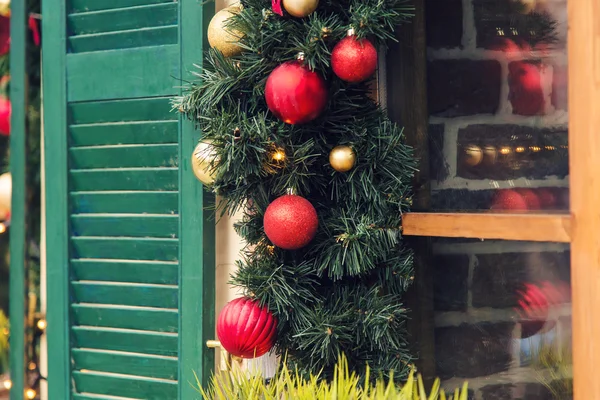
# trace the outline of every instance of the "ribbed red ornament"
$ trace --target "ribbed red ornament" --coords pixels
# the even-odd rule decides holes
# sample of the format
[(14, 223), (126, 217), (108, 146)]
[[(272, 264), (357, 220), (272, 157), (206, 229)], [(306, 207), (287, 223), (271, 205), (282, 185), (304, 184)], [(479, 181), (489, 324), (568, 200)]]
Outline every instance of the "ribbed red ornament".
[(0, 97), (0, 135), (6, 136), (10, 136), (11, 126), (11, 103), (9, 99), (5, 97)]
[(257, 301), (244, 297), (229, 302), (222, 310), (219, 315), (217, 322), (217, 335), (221, 344), (225, 350), (234, 356), (242, 358), (252, 358), (259, 357), (267, 353), (274, 346), (277, 326), (277, 320), (266, 307), (261, 307)]
[(324, 79), (318, 74), (297, 61), (291, 61), (283, 64), (274, 69), (268, 77), (265, 89), (265, 97), (268, 107), (276, 117), (289, 124), (301, 124), (309, 122), (317, 118), (323, 111), (327, 103), (328, 94)]
[(309, 201), (300, 196), (294, 195), (285, 195), (277, 199), (270, 204), (267, 209), (264, 216), (264, 229), (267, 236), (273, 245), (286, 250), (296, 250), (304, 247), (312, 241), (318, 229), (318, 217), (315, 209)]
[(524, 211), (528, 209), (526, 199), (520, 194), (516, 191), (511, 189), (504, 189), (506, 190), (501, 190), (496, 193), (492, 201), (491, 210), (512, 210), (517, 211), (519, 210)]
[(338, 43), (333, 49), (331, 59), (332, 67), (335, 74), (341, 79), (348, 82), (356, 83), (364, 81), (371, 77), (375, 72), (377, 68), (378, 56), (377, 51), (373, 44), (367, 39), (357, 40), (355, 36), (347, 36)]

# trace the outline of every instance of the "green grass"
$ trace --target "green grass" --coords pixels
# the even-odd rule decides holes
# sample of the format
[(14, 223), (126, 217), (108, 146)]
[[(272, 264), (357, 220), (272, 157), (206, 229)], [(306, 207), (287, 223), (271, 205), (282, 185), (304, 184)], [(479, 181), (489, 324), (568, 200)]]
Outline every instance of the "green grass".
[(371, 382), (368, 369), (365, 377), (361, 377), (350, 371), (346, 358), (342, 356), (336, 366), (333, 381), (322, 381), (318, 375), (305, 378), (298, 373), (287, 368), (287, 363), (283, 363), (276, 377), (267, 382), (258, 374), (249, 374), (236, 369), (214, 375), (208, 388), (202, 388), (198, 382), (198, 390), (204, 400), (381, 400), (467, 400), (467, 383), (463, 385), (462, 389), (456, 389), (454, 393), (447, 396), (441, 388), (438, 378), (427, 395), (421, 376), (411, 373), (403, 386), (396, 386), (391, 379), (378, 379), (373, 383), (363, 386), (362, 382)]

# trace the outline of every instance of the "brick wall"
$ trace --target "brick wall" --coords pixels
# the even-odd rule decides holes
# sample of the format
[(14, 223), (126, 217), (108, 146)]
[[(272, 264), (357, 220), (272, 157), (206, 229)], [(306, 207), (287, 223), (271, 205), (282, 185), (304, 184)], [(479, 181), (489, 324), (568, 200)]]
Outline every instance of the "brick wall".
[[(568, 118), (567, 103), (565, 38), (560, 24), (556, 30), (557, 42), (552, 44), (532, 42), (533, 29), (511, 28), (516, 13), (510, 8), (511, 0), (426, 0), (428, 39), (428, 104), (431, 117), (431, 166), (434, 195), (434, 207), (438, 209), (487, 209), (493, 191), (500, 188), (521, 187), (541, 187), (566, 188), (568, 169), (566, 138)], [(566, 13), (566, 0), (538, 0), (540, 11), (547, 10), (558, 25), (562, 20), (560, 12)], [(490, 149), (496, 155), (491, 163), (485, 152), (481, 163), (470, 167), (465, 161), (465, 149), (473, 144), (482, 150)], [(556, 208), (567, 208), (565, 191), (559, 193)]]
[[(489, 210), (494, 195), (499, 189), (532, 188), (539, 196), (550, 195), (553, 200), (540, 208), (568, 209), (568, 182), (567, 135), (568, 117), (566, 75), (566, 0), (537, 0), (536, 12), (548, 20), (542, 20), (515, 8), (511, 0), (426, 0), (428, 55), (428, 99), (430, 115), (430, 153), (433, 207), (438, 210)], [(569, 283), (569, 246), (556, 244), (461, 240), (437, 240), (434, 249), (435, 358), (438, 374), (450, 388), (468, 379), (474, 400), (520, 399), (533, 400), (554, 398), (540, 381), (551, 379), (546, 372), (532, 368), (524, 354), (540, 329), (557, 344), (568, 343), (570, 335), (570, 304), (564, 304), (551, 308), (545, 326), (520, 320), (514, 310), (518, 305), (518, 294), (525, 284), (547, 281)], [(549, 20), (555, 29), (556, 42), (539, 41)], [(480, 159), (469, 162), (468, 150), (473, 148), (482, 153)]]

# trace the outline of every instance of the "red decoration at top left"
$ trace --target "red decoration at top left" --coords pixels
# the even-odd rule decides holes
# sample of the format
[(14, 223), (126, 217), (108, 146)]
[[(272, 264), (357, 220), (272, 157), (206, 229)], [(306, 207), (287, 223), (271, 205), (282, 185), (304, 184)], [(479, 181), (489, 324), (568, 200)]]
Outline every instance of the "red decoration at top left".
[(4, 56), (4, 55), (8, 54), (10, 47), (10, 18), (6, 16), (0, 16), (0, 56)]
[(268, 77), (265, 89), (265, 96), (268, 107), (275, 116), (286, 123), (293, 125), (307, 123), (317, 118), (323, 111), (327, 104), (327, 88), (324, 79), (317, 73), (297, 61), (292, 61), (283, 64), (274, 69)]

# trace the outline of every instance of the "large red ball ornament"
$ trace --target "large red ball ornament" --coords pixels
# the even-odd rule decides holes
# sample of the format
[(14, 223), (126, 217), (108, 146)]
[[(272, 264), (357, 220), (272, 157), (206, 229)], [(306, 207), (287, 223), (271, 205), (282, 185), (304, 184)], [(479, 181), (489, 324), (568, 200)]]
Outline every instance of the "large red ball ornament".
[(504, 189), (506, 190), (501, 190), (496, 193), (492, 201), (491, 210), (503, 210), (524, 211), (528, 209), (527, 202), (525, 198), (520, 194), (516, 191), (511, 189)]
[(6, 136), (10, 135), (11, 127), (11, 104), (10, 100), (4, 97), (0, 97), (0, 135)]
[(276, 335), (277, 321), (270, 311), (265, 307), (261, 307), (257, 301), (248, 298), (242, 297), (229, 302), (222, 310), (219, 315), (217, 322), (217, 335), (221, 344), (226, 351), (234, 356), (242, 358), (252, 358), (259, 357), (270, 351), (274, 344)]
[(375, 72), (377, 68), (378, 56), (375, 46), (367, 39), (358, 40), (355, 36), (351, 35), (341, 40), (333, 49), (331, 59), (332, 67), (335, 74), (341, 79), (348, 82), (355, 83), (364, 81), (371, 77)]
[(264, 216), (264, 229), (267, 236), (274, 245), (285, 250), (297, 250), (307, 245), (314, 237), (318, 228), (318, 219), (316, 211), (312, 204), (307, 200), (302, 197), (295, 195), (285, 195), (272, 202), (268, 207)]
[(317, 118), (323, 111), (327, 103), (327, 88), (324, 79), (318, 74), (296, 60), (282, 64), (273, 70), (267, 80), (265, 91), (265, 96), (268, 107), (274, 115), (286, 123), (291, 124), (301, 124), (309, 122)]

